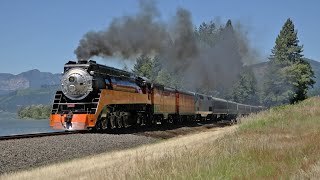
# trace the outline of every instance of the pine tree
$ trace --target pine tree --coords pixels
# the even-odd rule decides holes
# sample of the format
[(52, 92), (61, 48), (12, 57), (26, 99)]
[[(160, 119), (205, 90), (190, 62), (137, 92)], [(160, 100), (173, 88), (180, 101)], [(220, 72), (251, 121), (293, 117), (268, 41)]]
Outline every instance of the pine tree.
[(237, 81), (233, 87), (232, 93), (231, 97), (232, 96), (233, 101), (246, 104), (259, 104), (257, 89), (257, 83), (253, 72), (251, 68), (249, 67), (244, 67), (243, 71), (241, 73), (238, 81)]
[(216, 25), (213, 21), (207, 22), (209, 23), (204, 22), (200, 25), (198, 29), (195, 30), (195, 34), (198, 41), (202, 43), (204, 43), (212, 47), (213, 46), (214, 46), (217, 40), (218, 36), (218, 28), (217, 30)]
[(136, 63), (134, 66), (132, 71), (137, 75), (142, 76), (147, 78), (152, 82), (154, 82), (156, 79), (160, 70), (162, 69), (162, 65), (160, 60), (157, 56), (153, 58), (153, 59), (148, 56), (144, 55), (141, 55), (141, 56), (137, 58)]
[(157, 56), (155, 56), (152, 60), (152, 68), (150, 80), (153, 82), (155, 82), (158, 75), (162, 68), (162, 64), (159, 57)]
[(299, 41), (297, 36), (297, 32), (294, 27), (293, 21), (289, 18), (284, 24), (280, 33), (276, 39), (275, 45), (272, 50), (272, 54), (270, 57), (270, 61), (268, 71), (266, 77), (264, 90), (265, 92), (265, 103), (269, 106), (274, 105), (278, 105), (288, 103), (294, 103), (307, 98), (307, 91), (309, 87), (312, 87), (315, 82), (312, 78), (314, 77), (314, 73), (309, 63), (302, 58), (303, 46), (299, 45)]
[(139, 76), (145, 77), (149, 79), (151, 78), (152, 74), (152, 62), (151, 58), (145, 55), (141, 55), (141, 56), (137, 58), (136, 63), (133, 68), (132, 72)]

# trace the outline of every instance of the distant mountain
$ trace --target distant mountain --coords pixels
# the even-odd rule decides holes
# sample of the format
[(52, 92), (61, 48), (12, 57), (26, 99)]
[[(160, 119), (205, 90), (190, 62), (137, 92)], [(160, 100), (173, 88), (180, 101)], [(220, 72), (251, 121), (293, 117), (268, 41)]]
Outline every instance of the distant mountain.
[(2, 95), (0, 97), (0, 111), (4, 111), (15, 112), (21, 107), (24, 106), (41, 104), (48, 105), (46, 104), (51, 104), (53, 101), (54, 96), (57, 90), (60, 89), (60, 85), (55, 85), (57, 86), (50, 86), (39, 88), (31, 88), (16, 90), (8, 94)]
[[(267, 62), (263, 62), (258, 64), (252, 65), (254, 73), (256, 76), (257, 81), (259, 86), (262, 86), (263, 84), (263, 78), (265, 74), (269, 63)], [(316, 84), (315, 84), (313, 89), (309, 90), (312, 91), (318, 89), (320, 89), (320, 62), (310, 59), (304, 59), (307, 60), (310, 64), (315, 74), (315, 78)]]
[(23, 72), (17, 75), (15, 75), (7, 73), (0, 73), (0, 95), (8, 94), (9, 93), (18, 90), (30, 88), (40, 88), (43, 86), (47, 86), (56, 85), (60, 84), (60, 79), (61, 75), (59, 74), (54, 74), (47, 72), (40, 72), (40, 71), (36, 69), (28, 71), (24, 72)]

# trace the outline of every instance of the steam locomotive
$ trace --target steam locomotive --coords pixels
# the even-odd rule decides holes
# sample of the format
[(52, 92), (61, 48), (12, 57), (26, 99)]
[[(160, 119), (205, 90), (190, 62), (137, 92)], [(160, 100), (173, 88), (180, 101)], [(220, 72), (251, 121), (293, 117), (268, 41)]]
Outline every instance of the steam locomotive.
[(145, 78), (137, 76), (132, 73), (114, 68), (98, 64), (94, 61), (91, 60), (87, 61), (70, 61), (64, 65), (64, 72), (61, 81), (61, 91), (57, 91), (54, 98), (50, 120), (50, 125), (53, 129), (74, 130), (83, 130), (94, 129), (99, 130), (119, 128), (125, 128), (131, 126), (135, 126), (170, 123), (180, 123), (188, 121), (204, 121), (209, 120), (218, 121), (224, 119), (233, 119), (237, 116), (241, 115), (245, 115), (262, 110), (262, 106), (251, 106), (192, 92), (175, 89), (152, 83)]

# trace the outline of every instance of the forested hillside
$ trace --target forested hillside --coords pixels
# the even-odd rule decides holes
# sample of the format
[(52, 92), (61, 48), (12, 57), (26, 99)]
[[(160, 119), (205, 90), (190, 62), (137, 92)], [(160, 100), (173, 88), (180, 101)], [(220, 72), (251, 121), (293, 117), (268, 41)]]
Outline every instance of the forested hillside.
[[(315, 76), (315, 82), (314, 87), (309, 90), (309, 95), (311, 96), (320, 95), (320, 62), (311, 59), (305, 58), (305, 60), (309, 62), (314, 72)], [(256, 77), (258, 86), (261, 87), (263, 86), (263, 77), (265, 76), (269, 63), (270, 62), (264, 62), (260, 63), (252, 65), (255, 76)]]
[(45, 87), (34, 89), (35, 88), (30, 88), (18, 90), (12, 92), (6, 95), (4, 95), (0, 96), (0, 110), (4, 111), (15, 112), (20, 108), (24, 106), (40, 104), (44, 104), (48, 105), (51, 104), (55, 93), (60, 87), (58, 86), (48, 86), (50, 87)]

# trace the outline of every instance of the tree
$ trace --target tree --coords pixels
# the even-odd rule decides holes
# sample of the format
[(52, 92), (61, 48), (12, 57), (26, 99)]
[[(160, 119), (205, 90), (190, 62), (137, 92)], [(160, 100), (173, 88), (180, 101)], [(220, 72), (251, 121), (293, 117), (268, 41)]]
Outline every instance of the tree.
[(24, 118), (41, 119), (48, 119), (51, 113), (51, 105), (43, 105), (39, 104), (41, 105), (31, 105), (23, 107), (21, 107), (18, 111), (18, 117), (20, 118)]
[(148, 56), (144, 55), (141, 55), (141, 56), (137, 58), (136, 63), (134, 66), (133, 71), (136, 75), (145, 77), (149, 79), (150, 81), (154, 82), (156, 79), (158, 75), (158, 74), (162, 68), (162, 65), (160, 60), (159, 57), (155, 56), (153, 59)]
[(151, 75), (150, 80), (153, 82), (155, 82), (162, 68), (162, 64), (160, 58), (157, 56), (155, 56), (152, 60), (152, 64)]
[(235, 84), (233, 87), (232, 93), (231, 97), (232, 96), (233, 101), (246, 104), (259, 104), (257, 89), (257, 83), (253, 72), (251, 68), (252, 67), (244, 67), (243, 70), (240, 75), (239, 79)]
[(205, 43), (210, 46), (212, 47), (216, 43), (218, 36), (218, 32), (220, 31), (216, 28), (216, 24), (212, 21), (208, 22), (209, 23), (204, 22), (200, 25), (198, 29), (195, 30), (195, 36), (199, 42)]
[(167, 69), (161, 69), (159, 72), (155, 82), (166, 86), (167, 87), (176, 88), (182, 90), (191, 90), (188, 88), (189, 89), (185, 89), (186, 87), (184, 77), (180, 74), (178, 74), (175, 72), (168, 71)]
[(270, 62), (267, 74), (266, 76), (264, 88), (265, 96), (264, 100), (267, 106), (278, 105), (288, 103), (295, 103), (302, 100), (307, 98), (307, 92), (310, 87), (312, 87), (315, 82), (312, 78), (314, 77), (314, 73), (309, 63), (302, 58), (303, 46), (298, 45), (299, 41), (297, 35), (297, 31), (295, 30), (294, 25), (290, 17), (285, 23), (282, 28), (276, 40), (274, 48), (272, 49), (272, 53), (270, 57)]
[(136, 63), (133, 68), (132, 72), (136, 74), (136, 75), (145, 77), (149, 79), (151, 78), (152, 74), (152, 62), (151, 58), (145, 55), (141, 55), (141, 56), (137, 58)]
[(295, 94), (290, 99), (290, 103), (292, 104), (303, 100), (307, 98), (308, 89), (313, 86), (314, 83), (315, 85), (315, 81), (311, 78), (315, 78), (314, 73), (310, 64), (306, 60), (302, 59), (300, 61), (295, 63), (287, 69), (287, 72), (289, 76), (289, 82), (293, 85), (295, 92)]

